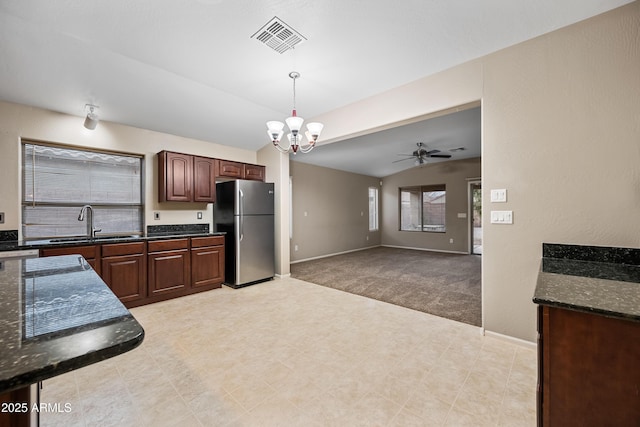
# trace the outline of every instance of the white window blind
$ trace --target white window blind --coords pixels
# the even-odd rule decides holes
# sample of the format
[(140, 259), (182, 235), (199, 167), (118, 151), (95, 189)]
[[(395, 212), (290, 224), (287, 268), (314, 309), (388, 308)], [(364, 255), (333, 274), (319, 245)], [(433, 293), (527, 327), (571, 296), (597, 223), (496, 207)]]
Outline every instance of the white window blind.
[(101, 234), (134, 234), (142, 232), (143, 220), (142, 157), (115, 153), (108, 153), (25, 142), (23, 146), (23, 171), (22, 230), (24, 239), (31, 239), (86, 235), (86, 222), (77, 220), (82, 205), (89, 204), (94, 208), (94, 227), (102, 229)]

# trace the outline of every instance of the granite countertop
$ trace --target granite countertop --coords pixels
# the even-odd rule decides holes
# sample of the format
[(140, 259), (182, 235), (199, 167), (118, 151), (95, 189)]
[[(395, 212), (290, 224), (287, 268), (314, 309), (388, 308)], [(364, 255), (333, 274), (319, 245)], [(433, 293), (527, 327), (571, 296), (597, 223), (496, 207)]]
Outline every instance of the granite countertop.
[(640, 321), (640, 249), (551, 244), (544, 243), (543, 248), (543, 256), (533, 301), (538, 304), (549, 305), (634, 321)]
[(15, 258), (0, 262), (0, 393), (13, 390), (124, 353), (138, 346), (144, 338), (143, 328), (80, 255), (41, 258)]
[(93, 239), (82, 237), (52, 239), (25, 241), (8, 241), (0, 242), (0, 251), (9, 251), (35, 249), (80, 246), (91, 244), (99, 244), (126, 243), (130, 242), (175, 239), (191, 237), (204, 237), (222, 235), (227, 234), (222, 232), (183, 233), (167, 232), (159, 233), (148, 234), (145, 236), (137, 235), (115, 236), (99, 236)]

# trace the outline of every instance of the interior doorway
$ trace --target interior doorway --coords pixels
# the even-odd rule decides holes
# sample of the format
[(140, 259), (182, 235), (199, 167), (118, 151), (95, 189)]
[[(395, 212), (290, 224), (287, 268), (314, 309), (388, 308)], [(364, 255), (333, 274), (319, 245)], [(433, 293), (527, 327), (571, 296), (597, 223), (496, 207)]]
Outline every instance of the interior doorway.
[(469, 183), (469, 189), (471, 213), (470, 218), (470, 254), (482, 255), (483, 249), (482, 241), (483, 237), (482, 222), (482, 190), (481, 181), (473, 181)]

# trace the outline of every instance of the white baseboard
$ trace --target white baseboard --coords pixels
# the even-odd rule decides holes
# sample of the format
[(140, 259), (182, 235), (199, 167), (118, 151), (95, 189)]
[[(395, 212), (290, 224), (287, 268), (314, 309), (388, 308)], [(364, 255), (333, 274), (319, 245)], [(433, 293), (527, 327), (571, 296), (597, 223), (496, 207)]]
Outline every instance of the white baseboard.
[(385, 247), (403, 249), (417, 250), (433, 252), (449, 253), (458, 254), (464, 254), (466, 255), (470, 253), (468, 252), (458, 251), (454, 251), (442, 250), (425, 248), (411, 247), (404, 246), (388, 245), (383, 245), (385, 244), (379, 246)]
[(377, 247), (379, 247), (382, 245), (373, 245), (375, 246), (370, 246), (351, 250), (340, 252), (329, 254), (318, 256), (289, 262), (291, 263), (289, 264), (294, 264), (302, 262), (308, 261), (325, 258), (354, 252), (365, 250)]
[(537, 347), (537, 343), (529, 341), (502, 334), (496, 332), (488, 331), (483, 328), (481, 334), (495, 338), (515, 344), (527, 348), (536, 350)]
[(292, 274), (288, 273), (283, 275), (281, 274), (275, 274), (275, 278), (280, 279), (288, 278), (292, 276), (290, 275)]

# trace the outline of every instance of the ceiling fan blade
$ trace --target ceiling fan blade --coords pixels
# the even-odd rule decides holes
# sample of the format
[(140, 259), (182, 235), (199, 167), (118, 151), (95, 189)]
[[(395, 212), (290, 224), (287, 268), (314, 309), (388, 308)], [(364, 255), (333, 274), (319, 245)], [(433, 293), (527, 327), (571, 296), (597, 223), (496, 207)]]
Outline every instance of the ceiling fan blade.
[(428, 157), (437, 158), (449, 158), (453, 157), (451, 155), (443, 154), (431, 154), (433, 155), (428, 155)]
[(435, 149), (433, 150), (427, 151), (426, 154), (428, 155), (437, 154), (435, 153), (440, 153), (440, 150)]
[(401, 162), (406, 160), (410, 160), (413, 159), (413, 156), (407, 158), (394, 161), (391, 163), (396, 163)]

